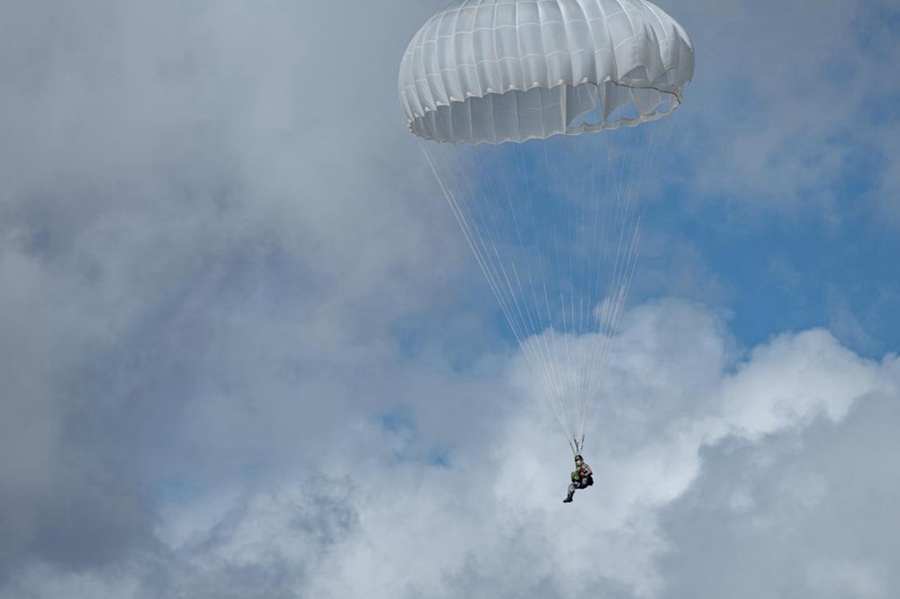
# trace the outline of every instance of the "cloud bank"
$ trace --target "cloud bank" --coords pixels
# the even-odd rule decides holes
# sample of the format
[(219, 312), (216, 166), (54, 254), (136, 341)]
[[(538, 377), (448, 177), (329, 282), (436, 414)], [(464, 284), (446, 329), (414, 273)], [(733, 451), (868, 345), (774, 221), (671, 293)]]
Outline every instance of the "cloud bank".
[[(900, 365), (895, 355), (876, 363), (854, 355), (822, 329), (782, 335), (744, 356), (735, 357), (722, 319), (700, 306), (666, 300), (629, 312), (604, 396), (608, 397), (588, 445), (599, 485), (579, 493), (571, 507), (562, 505), (569, 459), (545, 407), (520, 397), (494, 418), (486, 440), (452, 447), (443, 461), (434, 461), (415, 440), (420, 421), (432, 418), (433, 405), (420, 401), (404, 425), (359, 418), (351, 434), (368, 455), (353, 445), (328, 455), (320, 469), (306, 469), (294, 479), (246, 480), (196, 492), (171, 492), (158, 502), (155, 522), (142, 547), (87, 573), (32, 563), (6, 582), (6, 596), (52, 596), (56, 588), (83, 589), (83, 596), (269, 597), (436, 597), (481, 596), (562, 597), (589, 592), (628, 597), (687, 597), (719, 591), (746, 597), (793, 591), (802, 596), (888, 596), (896, 586), (896, 560), (887, 548), (897, 520), (891, 506), (897, 495), (894, 434)], [(513, 388), (531, 373), (517, 360), (509, 364), (506, 377)]]

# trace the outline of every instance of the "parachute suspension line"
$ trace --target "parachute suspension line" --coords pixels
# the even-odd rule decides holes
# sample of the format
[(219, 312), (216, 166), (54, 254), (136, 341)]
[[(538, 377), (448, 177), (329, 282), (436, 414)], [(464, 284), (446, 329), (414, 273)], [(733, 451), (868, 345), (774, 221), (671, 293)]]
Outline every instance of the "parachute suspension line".
[[(590, 191), (585, 194), (586, 201), (582, 202), (586, 212), (589, 205), (591, 210), (592, 221), (589, 226), (590, 240), (586, 248), (587, 256), (583, 280), (587, 285), (587, 302), (588, 312), (583, 331), (602, 337), (608, 334), (603, 328), (603, 321), (597, 317), (602, 315), (602, 308), (595, 307), (595, 303), (599, 297), (603, 279), (606, 274), (605, 269), (601, 269), (602, 257), (609, 255), (609, 229), (612, 225), (612, 204), (609, 200), (610, 196), (610, 184), (613, 165), (609, 138), (599, 135), (585, 140), (606, 148), (606, 167), (602, 168), (592, 159), (589, 166)], [(590, 368), (592, 361), (588, 358), (592, 348), (584, 348), (584, 355), (582, 359), (583, 376), (579, 382), (579, 391), (588, 403), (594, 399), (590, 393)], [(598, 181), (602, 172), (607, 174), (603, 179), (603, 188), (598, 190)], [(598, 233), (603, 245), (598, 248)], [(587, 155), (593, 155), (593, 150)]]
[[(602, 325), (605, 330), (602, 338), (595, 348), (588, 393), (592, 397), (596, 396), (605, 373), (605, 364), (623, 312), (626, 299), (633, 279), (636, 243), (639, 238), (640, 217), (634, 207), (639, 195), (635, 189), (635, 183), (638, 175), (646, 174), (646, 168), (640, 168), (638, 155), (630, 148), (625, 148), (619, 179), (614, 181), (618, 216), (621, 220), (611, 282), (609, 289), (612, 298), (607, 299), (605, 306), (609, 308), (603, 315), (606, 320)], [(593, 408), (586, 412), (579, 428), (584, 431), (593, 413)], [(645, 151), (642, 162), (645, 166), (652, 144), (643, 143)]]
[[(510, 313), (510, 307), (500, 288), (496, 274), (493, 270), (493, 264), (489, 262), (485, 243), (477, 228), (472, 226), (461, 207), (457, 198), (457, 194), (450, 190), (438, 170), (429, 145), (425, 142), (420, 142), (430, 166), (449, 205), (491, 289), (513, 329), (514, 334), (521, 346), (522, 340), (518, 328)], [(527, 359), (533, 366), (537, 365), (528, 352), (524, 351)]]
[[(550, 405), (563, 431), (567, 434), (570, 427), (567, 406), (563, 400), (563, 396), (555, 332), (551, 313), (547, 280), (548, 274), (545, 268), (543, 251), (538, 251), (537, 254), (542, 300), (538, 298), (537, 285), (531, 285), (535, 320), (539, 323), (532, 332), (530, 342), (536, 342), (540, 344), (546, 359), (545, 363), (551, 383), (546, 390)], [(528, 212), (525, 216), (527, 222), (531, 223), (532, 229), (531, 233), (536, 238), (540, 235), (537, 226), (539, 222), (535, 209), (535, 197), (523, 155), (523, 146), (517, 143), (514, 147), (515, 161), (519, 175), (525, 186), (525, 199), (524, 204)], [(543, 314), (546, 308), (547, 318), (545, 322)], [(549, 328), (549, 340), (547, 333)]]
[[(604, 343), (609, 333), (604, 328), (605, 323), (602, 317), (608, 307), (611, 300), (608, 292), (604, 302), (597, 325), (591, 333), (599, 338), (593, 342), (588, 358), (583, 361), (580, 390), (579, 394), (584, 405), (579, 415), (579, 420), (576, 426), (576, 435), (580, 434), (583, 440), (585, 427), (590, 409), (595, 398), (592, 389), (592, 380), (599, 374), (595, 371), (603, 366), (593, 357), (597, 352), (598, 346)], [(614, 209), (610, 208), (603, 220), (604, 233), (602, 238), (609, 241), (610, 237), (607, 231), (613, 224)], [(589, 289), (590, 306), (593, 306), (594, 286), (602, 287), (602, 282), (604, 269), (600, 269), (595, 281), (591, 282)], [(612, 205), (607, 193), (606, 201), (595, 202), (596, 208)], [(608, 165), (607, 172), (607, 185), (614, 172)], [(598, 174), (595, 166), (592, 172), (592, 179)], [(590, 252), (591, 261), (596, 252)], [(610, 162), (609, 149), (606, 161)], [(596, 209), (596, 213), (599, 217), (600, 210)], [(604, 255), (608, 255), (608, 251), (604, 250)], [(617, 210), (621, 215), (621, 211), (616, 205)], [(611, 282), (609, 286), (611, 290), (613, 286)]]
[[(562, 139), (563, 159), (561, 165), (554, 161), (558, 165), (554, 179), (560, 181), (560, 176), (564, 184), (563, 201), (566, 218), (561, 222), (563, 239), (569, 243), (565, 257), (560, 255), (558, 234), (556, 241), (556, 247), (560, 269), (566, 272), (567, 276), (565, 280), (569, 287), (567, 300), (561, 287), (559, 294), (559, 303), (562, 316), (562, 329), (565, 342), (566, 361), (564, 366), (569, 382), (567, 392), (572, 408), (574, 419), (570, 421), (568, 434), (574, 438), (576, 433), (576, 422), (585, 408), (584, 395), (580, 391), (580, 381), (583, 377), (581, 365), (581, 361), (578, 356), (578, 345), (574, 345), (574, 339), (581, 336), (584, 327), (576, 319), (574, 302), (577, 288), (582, 283), (576, 276), (574, 257), (579, 243), (577, 223), (573, 217), (576, 201), (583, 207), (585, 203), (583, 194), (574, 195), (572, 188), (572, 174), (570, 170), (573, 164), (570, 155), (570, 145), (583, 141), (575, 138)], [(562, 263), (564, 257), (567, 264)]]
[[(439, 144), (422, 143), (422, 148), (431, 169), (486, 279), (528, 362), (536, 373), (540, 373), (549, 390), (557, 389), (551, 395), (557, 398), (561, 397), (557, 375), (546, 366), (554, 364), (545, 338), (536, 335), (537, 329), (530, 311), (521, 307), (496, 243), (487, 244), (482, 233), (499, 232), (496, 216), (498, 210), (490, 211), (483, 205), (491, 202), (480, 202), (466, 177), (442, 177), (433, 154), (433, 148)], [(556, 413), (562, 430), (568, 430), (564, 413), (565, 406), (560, 405)], [(521, 293), (521, 280), (515, 267), (515, 261), (511, 261), (515, 281)], [(514, 206), (508, 182), (504, 181), (508, 206)], [(483, 172), (480, 181), (493, 186), (492, 178)], [(516, 217), (516, 234), (521, 246), (522, 234)], [(544, 340), (544, 347), (528, 340), (539, 339)], [(453, 165), (449, 158), (440, 160), (443, 165)], [(541, 359), (537, 352), (545, 353), (545, 358)], [(526, 320), (532, 323), (530, 330)], [(488, 219), (486, 212), (493, 218)], [(496, 195), (496, 188), (491, 192)], [(456, 181), (456, 187), (451, 186)]]
[[(494, 270), (502, 275), (502, 281), (504, 285), (499, 286), (502, 291), (506, 293), (508, 304), (515, 308), (516, 320), (509, 322), (511, 326), (519, 331), (522, 340), (527, 339), (529, 328), (526, 321), (527, 309), (523, 310), (519, 300), (519, 295), (515, 293), (507, 270), (496, 244), (493, 243), (491, 261), (495, 265)], [(479, 202), (472, 191), (468, 204), (471, 209), (477, 210), (472, 216), (481, 220), (480, 227), (476, 222), (476, 229), (489, 232), (501, 230), (498, 221), (499, 206), (494, 206), (489, 202)], [(499, 194), (494, 186), (493, 178), (482, 172), (482, 176), (477, 180), (489, 185), (489, 198), (499, 198)], [(484, 214), (485, 210), (490, 217), (490, 224)], [(497, 235), (492, 235), (495, 239)]]
[[(576, 193), (580, 199), (581, 217), (578, 222), (577, 241), (577, 250), (581, 265), (581, 272), (578, 280), (579, 288), (587, 283), (594, 271), (590, 270), (589, 258), (593, 258), (593, 250), (596, 238), (596, 231), (591, 231), (591, 240), (588, 244), (588, 210), (592, 205), (596, 208), (594, 200), (594, 190), (596, 183), (596, 169), (595, 160), (591, 159), (587, 176), (576, 177), (574, 173), (570, 173), (569, 180), (575, 179), (581, 183)], [(578, 332), (579, 338), (588, 333), (594, 333), (593, 327), (588, 328), (591, 322), (590, 315), (592, 309), (591, 296), (592, 290), (589, 284), (586, 294), (583, 290), (579, 294), (579, 319)], [(577, 382), (578, 393), (585, 404), (585, 410), (591, 399), (587, 392), (586, 373), (581, 372)], [(585, 357), (586, 352), (582, 341), (579, 346), (577, 359), (582, 372), (587, 364)], [(598, 140), (585, 139), (580, 142), (593, 141), (598, 144)], [(587, 305), (584, 304), (587, 294)], [(579, 169), (579, 164), (574, 166)]]
[[(553, 362), (549, 357), (549, 348), (546, 339), (541, 335), (538, 327), (535, 323), (535, 318), (540, 316), (527, 309), (528, 304), (525, 302), (526, 309), (525, 311), (531, 324), (531, 328), (528, 332), (527, 344), (530, 346), (534, 344), (534, 339), (540, 339), (544, 343), (537, 345), (545, 358), (542, 362), (543, 369), (546, 373), (544, 377), (548, 390), (555, 388), (559, 385), (555, 371), (547, 367), (548, 364), (552, 366)], [(519, 293), (524, 295), (515, 260), (510, 260), (510, 264), (515, 276)], [(519, 243), (519, 247), (523, 247), (522, 233), (518, 223), (518, 218), (514, 217), (516, 233), (516, 238)], [(515, 203), (508, 194), (507, 200), (513, 215), (516, 215)], [(522, 269), (529, 274), (529, 280), (531, 280), (529, 268)], [(505, 179), (505, 188), (509, 191), (509, 184)], [(561, 425), (563, 424), (563, 420), (562, 416), (558, 416)], [(530, 205), (531, 202), (530, 197), (526, 203)], [(509, 283), (510, 290), (513, 284)]]
[[(516, 203), (512, 201), (512, 195), (506, 169), (501, 169), (503, 173), (503, 183), (507, 201), (507, 209), (512, 216), (518, 247), (524, 248), (525, 244), (522, 235), (522, 230), (519, 224), (519, 217), (516, 210)], [(546, 365), (550, 363), (549, 356), (549, 348), (544, 338), (544, 344), (538, 344), (538, 350), (544, 355), (545, 359), (541, 364), (541, 369), (548, 392), (554, 387), (553, 377)], [(529, 324), (527, 344), (534, 351), (532, 347), (540, 329), (535, 320), (538, 315), (527, 309), (527, 302), (525, 302), (526, 307), (525, 314), (527, 315)], [(519, 270), (516, 266), (516, 261), (512, 260), (511, 265), (518, 290), (524, 299), (525, 292), (522, 286), (522, 280), (519, 274)], [(528, 276), (528, 285), (534, 298), (534, 281), (531, 274), (531, 269), (526, 267), (522, 269)], [(560, 418), (557, 412), (557, 419)]]
[(570, 440), (568, 440), (569, 445), (573, 452), (575, 456), (583, 454), (584, 450), (584, 435), (582, 435), (580, 443), (575, 436)]
[[(560, 331), (564, 345), (563, 349), (556, 339), (556, 328), (554, 322), (552, 305), (544, 279), (544, 289), (549, 328), (554, 348), (554, 365), (560, 385), (558, 400), (563, 409), (564, 418), (567, 426), (565, 431), (566, 435), (575, 435), (573, 418), (577, 412), (578, 405), (570, 396), (572, 391), (564, 386), (565, 372), (571, 369), (571, 362), (569, 346), (569, 335), (566, 328), (565, 305), (561, 289), (560, 296), (559, 314), (563, 322)], [(549, 160), (548, 143), (541, 144), (545, 172), (547, 180), (558, 184), (560, 180), (558, 162)], [(555, 267), (558, 272), (563, 269), (562, 254), (560, 250), (560, 228), (569, 220), (556, 218), (552, 227), (555, 258)], [(564, 205), (563, 209), (567, 212), (570, 199), (567, 193), (562, 199)], [(549, 189), (548, 193), (559, 194), (559, 189)], [(563, 149), (567, 148), (567, 140), (562, 139)], [(556, 172), (552, 172), (555, 165), (557, 168)], [(561, 166), (565, 167), (565, 160)], [(558, 202), (558, 197), (553, 199)], [(564, 349), (565, 355), (561, 355)], [(569, 412), (575, 411), (574, 415)]]
[[(564, 397), (559, 363), (555, 329), (553, 322), (547, 282), (548, 275), (544, 267), (544, 259), (546, 252), (540, 247), (538, 253), (539, 274), (543, 295), (543, 307), (546, 308), (547, 318), (546, 323), (542, 323), (539, 329), (535, 329), (532, 339), (536, 339), (543, 344), (550, 378), (553, 384), (547, 389), (550, 403), (561, 426), (564, 433), (569, 436), (571, 427), (571, 419), (568, 414), (569, 410)], [(539, 222), (535, 209), (535, 199), (529, 177), (530, 171), (526, 168), (521, 144), (517, 144), (514, 148), (518, 171), (524, 180), (526, 195), (525, 204), (529, 212), (528, 221), (535, 227)], [(534, 307), (536, 320), (541, 324), (543, 308), (536, 294), (535, 286), (533, 286)], [(536, 228), (532, 232), (538, 242), (538, 232)], [(548, 161), (545, 154), (545, 169), (547, 170)], [(550, 338), (548, 341), (546, 332), (549, 328)], [(546, 145), (542, 148), (546, 153)]]
[[(570, 235), (572, 246), (568, 251), (569, 265), (569, 279), (572, 290), (569, 294), (570, 314), (573, 325), (573, 334), (578, 342), (572, 346), (569, 369), (573, 378), (572, 392), (576, 403), (576, 414), (579, 418), (587, 407), (588, 399), (583, 390), (583, 382), (585, 378), (583, 352), (584, 342), (582, 338), (586, 331), (583, 319), (584, 309), (584, 294), (582, 287), (586, 278), (583, 269), (585, 261), (581, 255), (584, 241), (581, 225), (584, 221), (586, 207), (590, 199), (586, 194), (584, 188), (585, 176), (574, 176), (581, 165), (575, 163), (570, 153), (570, 144), (566, 143), (564, 147), (564, 160), (563, 169), (566, 187), (567, 209), (566, 221), (572, 229)], [(579, 301), (577, 321), (575, 301), (576, 289)], [(580, 261), (582, 268), (580, 274), (577, 270), (576, 255)], [(585, 139), (572, 139), (573, 143), (584, 143)], [(577, 425), (573, 423), (573, 437), (577, 430)], [(580, 181), (582, 184), (573, 187), (573, 181)], [(580, 222), (577, 217), (579, 211), (581, 217)]]
[[(636, 181), (635, 174), (640, 175), (642, 180), (647, 181), (650, 187), (643, 190), (644, 201), (640, 201), (640, 207), (634, 216), (634, 225), (621, 279), (620, 293), (622, 297), (613, 316), (609, 335), (604, 336), (600, 353), (596, 358), (599, 364), (596, 377), (592, 383), (589, 393), (592, 397), (599, 393), (599, 389), (605, 372), (605, 365), (615, 333), (624, 310), (624, 305), (633, 280), (639, 254), (639, 243), (643, 219), (649, 207), (655, 200), (658, 195), (657, 185), (663, 165), (658, 156), (667, 145), (673, 128), (673, 121), (671, 117), (653, 124), (645, 132), (649, 139), (645, 140), (642, 164), (635, 173), (634, 160), (630, 169), (629, 180), (632, 184)], [(580, 428), (582, 433), (592, 421), (595, 402), (590, 401), (590, 407)], [(639, 195), (632, 190), (629, 195), (635, 196)]]
[[(610, 284), (604, 285), (603, 281), (608, 277), (608, 269), (604, 267), (603, 256), (609, 256), (608, 246), (611, 235), (609, 231), (618, 225), (614, 206), (609, 200), (609, 190), (612, 168), (609, 152), (610, 141), (604, 134), (585, 139), (598, 147), (587, 154), (594, 157), (602, 145), (607, 147), (607, 168), (602, 168), (593, 158), (588, 166), (588, 177), (581, 194), (583, 211), (582, 223), (584, 228), (590, 231), (590, 240), (585, 249), (587, 258), (583, 260), (585, 267), (582, 280), (586, 286), (587, 302), (586, 322), (582, 326), (581, 334), (586, 336), (592, 342), (582, 345), (580, 360), (579, 395), (582, 403), (579, 421), (575, 429), (576, 435), (580, 435), (582, 449), (584, 439), (585, 427), (584, 423), (595, 399), (591, 391), (591, 381), (594, 375), (595, 362), (590, 358), (597, 346), (607, 333), (604, 329), (602, 320), (597, 316), (603, 312), (603, 307), (597, 306), (603, 287), (611, 288)], [(606, 189), (601, 193), (598, 189), (598, 179), (605, 173), (603, 180)], [(603, 243), (602, 248), (598, 248), (598, 233)]]
[[(542, 374), (546, 385), (551, 385), (545, 365), (547, 361), (539, 358), (531, 344), (526, 342), (530, 334), (522, 316), (523, 311), (517, 299), (508, 276), (504, 274), (502, 284), (497, 268), (505, 273), (503, 262), (494, 244), (492, 254), (480, 254), (481, 261), (490, 264), (490, 270), (485, 273), (501, 304), (505, 316), (511, 327), (522, 350), (533, 370)], [(472, 211), (458, 210), (467, 227), (479, 232), (483, 230), (490, 232), (482, 208), (482, 204), (470, 189), (467, 206)], [(483, 176), (480, 181), (491, 182), (491, 177)], [(472, 225), (469, 220), (477, 221)]]
[[(568, 260), (568, 275), (567, 280), (572, 289), (568, 293), (570, 301), (574, 301), (574, 292), (579, 282), (575, 279), (574, 272), (573, 253), (577, 244), (577, 237), (572, 218), (572, 204), (575, 199), (572, 194), (569, 169), (571, 163), (569, 153), (569, 140), (563, 140), (563, 161), (560, 168), (565, 185), (564, 201), (566, 218), (560, 225), (571, 227), (571, 231), (563, 231), (564, 238), (568, 239), (571, 246), (566, 253)], [(575, 386), (570, 383), (568, 393), (573, 396), (573, 406), (576, 418), (585, 409), (583, 398), (577, 391), (577, 383), (581, 369), (573, 359), (573, 352), (570, 346), (570, 338), (569, 325), (566, 318), (566, 301), (562, 289), (560, 289), (559, 296), (562, 315), (562, 329), (565, 342), (566, 362), (565, 366), (569, 377), (574, 377)], [(574, 305), (568, 321), (574, 327)], [(557, 253), (559, 257), (559, 245), (557, 237)], [(574, 335), (581, 332), (574, 329)], [(583, 202), (583, 198), (579, 197), (579, 201)], [(545, 159), (546, 157), (546, 143), (545, 146)]]
[[(575, 220), (571, 215), (567, 220), (575, 226), (573, 233), (574, 246), (570, 254), (570, 277), (575, 288), (579, 288), (587, 280), (585, 268), (586, 262), (581, 255), (583, 244), (584, 225), (586, 221), (586, 211), (590, 198), (584, 188), (585, 177), (578, 177), (574, 179), (583, 182), (579, 189), (573, 193), (570, 184), (574, 177), (574, 173), (570, 172), (569, 168), (572, 164), (568, 154), (568, 146), (566, 146), (566, 175), (567, 195), (571, 198), (577, 198), (580, 205), (580, 219)], [(584, 311), (584, 292), (579, 292), (579, 305), (577, 325), (575, 332), (580, 341), (578, 345), (575, 358), (576, 362), (572, 367), (577, 367), (574, 391), (582, 404), (580, 411), (586, 409), (588, 399), (585, 394), (584, 375), (583, 371), (584, 367), (583, 353), (581, 337), (585, 334)], [(581, 260), (581, 267), (580, 276), (576, 279), (575, 265), (571, 259), (576, 252)], [(572, 303), (573, 320), (575, 311), (574, 300), (575, 294), (573, 292), (570, 296)], [(589, 179), (593, 173), (589, 173)]]
[[(476, 153), (474, 162), (463, 161), (458, 146), (421, 141), (423, 153), (529, 366), (544, 384), (544, 395), (574, 452), (583, 452), (585, 433), (593, 419), (606, 368), (636, 269), (642, 225), (662, 165), (655, 159), (662, 147), (657, 138), (668, 139), (672, 128), (670, 117), (666, 123), (649, 123), (628, 131), (640, 131), (641, 144), (630, 138), (622, 146), (619, 132), (545, 140), (540, 144), (516, 143), (493, 146), (468, 146)], [(601, 144), (606, 144), (606, 168), (591, 158)], [(587, 144), (587, 150), (570, 155), (569, 143)]]
[[(594, 285), (603, 289), (602, 279), (608, 279), (607, 294), (597, 318), (597, 327), (591, 332), (599, 338), (591, 345), (590, 359), (583, 362), (579, 382), (579, 417), (576, 429), (583, 439), (585, 430), (591, 419), (599, 386), (605, 372), (605, 364), (613, 337), (616, 333), (633, 276), (636, 262), (639, 230), (643, 210), (637, 211), (633, 208), (638, 194), (634, 187), (636, 176), (649, 174), (646, 165), (651, 149), (656, 146), (651, 143), (644, 146), (643, 160), (639, 160), (635, 152), (622, 152), (621, 170), (612, 168), (612, 145), (607, 145), (607, 156), (606, 201), (598, 201), (596, 205), (609, 207), (603, 222), (604, 232), (615, 225), (618, 240), (616, 246), (615, 258), (612, 262), (612, 272), (607, 278), (600, 274), (589, 286), (589, 306), (593, 306)], [(595, 214), (592, 238), (595, 239), (597, 230), (596, 221), (600, 214), (599, 209)], [(609, 191), (610, 181), (614, 186), (614, 202)], [(591, 177), (592, 189), (596, 189), (596, 177)], [(609, 240), (612, 236), (605, 232), (602, 239)], [(593, 251), (589, 256), (589, 263), (593, 263), (594, 255)], [(603, 252), (608, 256), (608, 248)], [(595, 166), (593, 174), (598, 172)], [(597, 196), (592, 193), (589, 198)]]
[[(634, 164), (633, 152), (627, 147), (614, 148), (610, 140), (607, 150), (610, 167), (607, 172), (613, 186), (612, 196), (607, 202), (610, 207), (609, 221), (611, 226), (616, 225), (616, 229), (606, 239), (615, 235), (617, 240), (614, 259), (612, 260), (607, 293), (600, 316), (598, 327), (601, 338), (594, 346), (590, 362), (588, 386), (587, 394), (593, 398), (602, 376), (611, 341), (615, 334), (625, 297), (625, 289), (623, 285), (623, 273), (627, 271), (623, 267), (625, 260), (623, 253), (627, 238), (632, 226), (631, 215), (633, 200), (632, 188), (626, 183), (633, 180)], [(616, 148), (622, 156), (620, 169), (612, 167), (612, 154)], [(586, 411), (578, 427), (583, 431), (586, 426), (588, 415)]]

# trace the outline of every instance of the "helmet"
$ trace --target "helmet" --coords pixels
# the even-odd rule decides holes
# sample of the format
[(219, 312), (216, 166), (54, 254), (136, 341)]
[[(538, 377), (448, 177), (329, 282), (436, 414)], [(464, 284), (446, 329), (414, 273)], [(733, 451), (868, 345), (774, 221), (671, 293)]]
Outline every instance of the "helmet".
[(580, 454), (576, 454), (574, 458), (576, 462), (579, 461), (583, 461), (583, 459), (581, 455)]

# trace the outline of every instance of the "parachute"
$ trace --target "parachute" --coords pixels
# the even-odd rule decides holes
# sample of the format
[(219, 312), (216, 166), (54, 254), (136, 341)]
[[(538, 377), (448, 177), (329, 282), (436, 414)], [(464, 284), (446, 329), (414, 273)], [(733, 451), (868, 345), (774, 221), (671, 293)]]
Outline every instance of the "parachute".
[(681, 102), (683, 89), (694, 75), (694, 48), (684, 29), (661, 9), (645, 0), (459, 0), (431, 17), (414, 36), (402, 59), (399, 75), (399, 99), (409, 130), (420, 138), (423, 152), (522, 352), (543, 383), (539, 392), (547, 401), (575, 453), (580, 453), (600, 393), (602, 378), (636, 266), (641, 221), (655, 190), (659, 160), (672, 126), (666, 118)]

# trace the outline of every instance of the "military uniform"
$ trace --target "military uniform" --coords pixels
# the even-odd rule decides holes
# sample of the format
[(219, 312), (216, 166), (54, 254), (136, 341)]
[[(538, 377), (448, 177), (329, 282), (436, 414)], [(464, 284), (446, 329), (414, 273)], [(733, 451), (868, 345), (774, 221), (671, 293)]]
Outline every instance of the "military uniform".
[[(572, 501), (574, 493), (576, 489), (583, 489), (593, 485), (592, 471), (590, 467), (581, 460), (580, 467), (576, 461), (577, 468), (571, 472), (570, 477), (572, 481), (568, 488), (568, 493), (564, 502), (568, 503)], [(580, 456), (576, 456), (576, 460), (580, 460)]]

